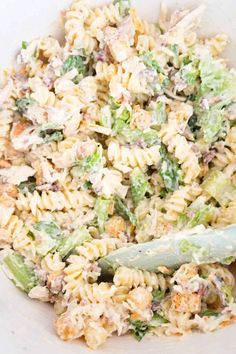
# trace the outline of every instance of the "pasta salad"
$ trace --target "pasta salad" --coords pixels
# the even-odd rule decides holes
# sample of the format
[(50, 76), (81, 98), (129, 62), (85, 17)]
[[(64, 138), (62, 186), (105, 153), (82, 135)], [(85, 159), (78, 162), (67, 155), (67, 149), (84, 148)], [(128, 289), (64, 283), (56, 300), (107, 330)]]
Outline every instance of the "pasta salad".
[(128, 0), (117, 0), (101, 7), (91, 8), (85, 0), (75, 0), (63, 15), (65, 39), (62, 43), (50, 36), (23, 42), (15, 67), (4, 71), (5, 81), (0, 93), (0, 241), (2, 265), (9, 278), (31, 298), (53, 304), (57, 317), (55, 328), (59, 337), (65, 341), (83, 337), (90, 348), (96, 349), (113, 334), (121, 335), (130, 332), (140, 341), (146, 333), (158, 335), (177, 335), (196, 330), (207, 332), (226, 326), (236, 319), (236, 306), (233, 295), (234, 278), (227, 266), (235, 260), (229, 256), (223, 264), (183, 264), (178, 270), (160, 266), (155, 272), (122, 266), (117, 268), (113, 278), (102, 277), (99, 259), (122, 247), (145, 242), (199, 226), (219, 228), (236, 222), (236, 71), (228, 67), (221, 55), (229, 40), (223, 33), (210, 38), (200, 38), (196, 32), (204, 9), (202, 5), (192, 10), (178, 10), (170, 14), (162, 4), (158, 23), (150, 23), (140, 18)]

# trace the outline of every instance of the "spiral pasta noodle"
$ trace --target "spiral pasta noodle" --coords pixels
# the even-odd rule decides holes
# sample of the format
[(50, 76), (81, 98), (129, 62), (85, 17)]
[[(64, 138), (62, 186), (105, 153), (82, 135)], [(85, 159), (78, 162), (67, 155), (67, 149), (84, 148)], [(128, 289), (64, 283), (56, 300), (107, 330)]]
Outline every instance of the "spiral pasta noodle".
[(108, 238), (104, 239), (98, 240), (93, 240), (90, 242), (83, 243), (85, 244), (76, 248), (76, 250), (79, 255), (83, 256), (87, 259), (93, 261), (108, 254), (118, 248), (121, 244), (120, 240), (119, 240), (115, 238)]

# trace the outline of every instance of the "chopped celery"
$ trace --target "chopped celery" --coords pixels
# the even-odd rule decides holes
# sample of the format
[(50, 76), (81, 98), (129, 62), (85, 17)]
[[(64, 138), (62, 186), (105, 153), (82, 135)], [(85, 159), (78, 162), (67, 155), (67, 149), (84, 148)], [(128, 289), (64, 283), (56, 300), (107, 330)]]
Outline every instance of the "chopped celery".
[(166, 191), (173, 191), (177, 189), (182, 178), (182, 172), (179, 165), (176, 161), (172, 160), (168, 157), (167, 151), (164, 145), (162, 144), (160, 149), (161, 161), (160, 170), (160, 174), (163, 180), (165, 187)]
[(7, 274), (11, 280), (15, 283), (15, 285), (24, 291), (28, 293), (33, 287), (37, 285), (38, 281), (38, 280), (32, 268), (25, 264), (24, 259), (25, 258), (16, 252), (12, 252), (3, 258), (3, 263), (7, 272)]
[(230, 178), (227, 177), (223, 172), (215, 170), (215, 171), (210, 172), (208, 176), (207, 176), (202, 184), (202, 189), (206, 192), (212, 197), (222, 206), (226, 206), (228, 205), (230, 201), (234, 200), (236, 197), (236, 189), (233, 184)]
[(136, 217), (123, 202), (120, 197), (116, 196), (115, 199), (115, 211), (121, 216), (125, 218), (125, 219), (130, 221), (130, 223), (136, 226), (137, 226), (137, 219)]
[(42, 231), (46, 233), (52, 237), (55, 238), (55, 237), (57, 238), (61, 233), (60, 227), (53, 221), (40, 221), (33, 227), (38, 231)]
[(108, 199), (98, 198), (96, 201), (95, 206), (95, 210), (97, 217), (98, 224), (99, 230), (101, 233), (105, 231), (104, 230), (105, 223), (108, 219), (108, 214), (109, 206), (111, 201)]
[(126, 127), (121, 131), (120, 136), (123, 137), (126, 142), (132, 144), (136, 144), (140, 143), (145, 144), (146, 147), (149, 147), (160, 143), (156, 130), (152, 129), (147, 130), (149, 131), (144, 132), (138, 129), (132, 129), (128, 127)]
[(208, 317), (215, 316), (215, 317), (219, 315), (219, 312), (216, 311), (212, 309), (208, 309), (203, 311), (199, 314), (201, 318), (202, 317), (206, 316)]
[(131, 193), (133, 201), (135, 206), (143, 199), (147, 191), (150, 190), (150, 187), (145, 175), (139, 168), (136, 168), (132, 171), (131, 176)]
[(65, 236), (61, 241), (58, 248), (57, 249), (60, 254), (61, 257), (64, 258), (70, 254), (76, 247), (82, 245), (83, 243), (91, 240), (91, 237), (88, 231), (84, 228), (80, 228), (76, 230), (68, 236)]
[(20, 99), (17, 99), (15, 103), (18, 111), (20, 112), (18, 113), (24, 114), (26, 113), (29, 107), (34, 105), (36, 102), (35, 100), (31, 98), (24, 97)]
[(205, 198), (203, 197), (198, 197), (187, 209), (186, 214), (181, 215), (178, 221), (180, 228), (186, 227), (188, 228), (192, 228), (198, 225), (202, 224), (206, 226), (211, 221), (215, 211), (215, 208), (211, 205), (206, 205), (205, 202)]
[(154, 302), (158, 302), (162, 300), (163, 299), (165, 295), (165, 291), (159, 290), (155, 289), (157, 290), (155, 290), (152, 292), (153, 300)]
[(126, 107), (122, 112), (120, 116), (116, 117), (115, 115), (114, 119), (114, 123), (112, 128), (114, 133), (114, 134), (118, 134), (118, 133), (122, 132), (123, 129), (128, 126), (128, 125), (130, 121), (130, 113), (128, 109)]
[(196, 60), (194, 60), (186, 65), (182, 66), (180, 71), (181, 77), (187, 84), (192, 85), (194, 84), (199, 77), (200, 72), (198, 66), (199, 62)]

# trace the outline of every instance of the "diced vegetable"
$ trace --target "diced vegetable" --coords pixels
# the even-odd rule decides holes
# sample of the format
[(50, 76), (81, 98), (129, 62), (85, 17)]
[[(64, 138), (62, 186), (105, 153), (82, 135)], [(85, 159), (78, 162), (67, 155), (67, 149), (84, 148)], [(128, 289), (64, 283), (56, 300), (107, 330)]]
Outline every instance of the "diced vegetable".
[(173, 44), (170, 49), (171, 49), (175, 56), (178, 56), (179, 54), (179, 48), (178, 44)]
[(130, 320), (130, 328), (131, 332), (138, 341), (141, 341), (145, 335), (148, 331), (149, 330), (149, 326), (148, 323), (145, 322), (140, 320)]
[(160, 313), (155, 312), (153, 315), (153, 317), (151, 321), (150, 322), (150, 326), (151, 328), (156, 327), (157, 327), (161, 324), (164, 323), (168, 323), (169, 321), (164, 317), (162, 312)]
[(21, 45), (22, 49), (27, 49), (28, 45), (29, 44), (25, 41), (22, 41)]
[(29, 177), (27, 181), (21, 182), (17, 187), (20, 192), (24, 194), (29, 193), (33, 193), (35, 191), (36, 187), (36, 181), (35, 177)]
[(159, 102), (152, 103), (149, 107), (149, 108), (152, 112), (152, 125), (153, 127), (157, 126), (157, 127), (166, 122), (167, 117), (166, 110), (166, 106), (164, 102), (159, 101)]
[(136, 217), (123, 202), (120, 197), (116, 196), (115, 199), (115, 209), (116, 213), (123, 217), (125, 219), (130, 221), (130, 223), (136, 226), (137, 226), (137, 219)]
[(168, 157), (167, 151), (164, 145), (162, 144), (160, 149), (161, 161), (160, 170), (160, 174), (163, 180), (165, 187), (165, 188), (168, 192), (171, 191), (178, 189), (179, 184), (181, 181), (183, 176), (179, 165), (176, 161), (172, 160)]
[(49, 252), (55, 249), (58, 245), (60, 241), (61, 237), (61, 231), (58, 225), (53, 221), (41, 221), (34, 225), (34, 226), (30, 231), (35, 239), (35, 245), (37, 253), (41, 256), (44, 256)]
[(84, 76), (86, 72), (86, 69), (85, 58), (79, 55), (71, 55), (64, 61), (63, 68), (63, 72), (66, 73), (74, 69), (77, 69), (78, 73)]
[(199, 62), (198, 60), (194, 60), (186, 65), (182, 66), (180, 70), (181, 77), (187, 84), (192, 85), (196, 83), (196, 81), (199, 77), (200, 72), (198, 66)]
[(226, 301), (229, 303), (234, 301), (233, 290), (233, 286), (230, 285), (226, 285), (221, 288), (221, 289), (223, 292), (225, 296)]
[(153, 300), (154, 302), (158, 302), (162, 300), (163, 299), (165, 295), (165, 291), (159, 290), (155, 289), (157, 290), (155, 290), (152, 292)]
[(222, 264), (226, 265), (230, 265), (231, 263), (235, 262), (236, 258), (236, 257), (232, 256), (228, 256), (230, 257), (225, 257), (227, 258), (223, 259)]
[(219, 314), (220, 313), (212, 309), (208, 309), (203, 311), (199, 314), (202, 318), (203, 317), (205, 316), (210, 317), (215, 316), (216, 318)]
[(91, 237), (88, 231), (84, 228), (81, 228), (76, 230), (68, 236), (65, 236), (61, 241), (57, 250), (60, 254), (61, 257), (64, 258), (68, 256), (76, 247), (82, 245), (83, 243), (91, 240)]
[(102, 159), (102, 155), (103, 151), (102, 146), (99, 146), (95, 152), (82, 160), (75, 163), (76, 165), (75, 169), (76, 169), (78, 173), (83, 172), (81, 173), (89, 172), (93, 170), (95, 170), (100, 166)]
[(210, 172), (208, 176), (207, 176), (202, 184), (202, 189), (206, 192), (212, 197), (222, 206), (226, 206), (228, 205), (230, 201), (234, 200), (236, 196), (236, 189), (233, 184), (230, 178), (227, 177), (223, 172), (215, 170), (215, 171)]
[(130, 113), (128, 109), (126, 107), (122, 112), (120, 116), (116, 117), (115, 115), (114, 119), (114, 123), (112, 128), (115, 135), (121, 132), (126, 127), (127, 127), (130, 121)]
[(223, 110), (213, 108), (208, 111), (202, 113), (199, 119), (199, 124), (203, 133), (203, 136), (206, 143), (212, 143), (214, 142), (218, 139), (219, 135), (223, 133), (225, 126), (225, 115)]
[(147, 67), (154, 70), (158, 73), (163, 73), (163, 71), (159, 64), (158, 63), (153, 57), (153, 56), (152, 52), (146, 51), (148, 52), (143, 52), (140, 56), (140, 57), (144, 63)]
[(17, 99), (15, 103), (18, 111), (19, 113), (24, 114), (26, 113), (29, 107), (33, 106), (36, 102), (35, 100), (31, 98), (24, 97), (20, 99)]
[(25, 263), (24, 257), (19, 254), (16, 252), (12, 252), (3, 258), (3, 263), (6, 270), (7, 274), (12, 281), (14, 282), (17, 287), (24, 291), (28, 293), (33, 287), (37, 285), (38, 281), (33, 269), (27, 265)]
[(64, 139), (63, 131), (62, 133), (63, 128), (57, 124), (46, 123), (41, 126), (39, 131), (39, 135), (43, 140), (44, 138), (45, 143), (48, 143), (54, 141), (56, 142)]
[(150, 186), (147, 180), (145, 174), (138, 168), (136, 168), (132, 171), (131, 176), (131, 193), (133, 201), (135, 206), (137, 206), (139, 202), (143, 199), (146, 193), (150, 190)]
[(97, 217), (98, 224), (99, 230), (101, 233), (104, 232), (104, 228), (105, 224), (108, 219), (108, 216), (109, 206), (111, 202), (109, 199), (98, 198), (96, 201), (95, 206), (95, 210)]
[(181, 215), (179, 221), (179, 225), (182, 229), (183, 227), (192, 228), (200, 224), (206, 225), (207, 226), (210, 221), (211, 221), (215, 211), (215, 208), (211, 205), (206, 205), (205, 202), (205, 198), (203, 197), (198, 197), (187, 209), (186, 214)]
[(116, 4), (118, 3), (119, 5), (119, 12), (120, 16), (124, 17), (128, 15), (130, 9), (131, 3), (131, 1), (129, 0), (113, 0), (113, 3)]

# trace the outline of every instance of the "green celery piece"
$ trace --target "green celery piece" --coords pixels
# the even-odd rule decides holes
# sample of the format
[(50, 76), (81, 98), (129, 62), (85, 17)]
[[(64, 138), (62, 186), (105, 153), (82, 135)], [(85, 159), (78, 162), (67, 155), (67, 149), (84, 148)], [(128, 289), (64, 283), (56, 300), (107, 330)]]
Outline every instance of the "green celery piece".
[(20, 99), (17, 99), (15, 103), (15, 104), (19, 113), (24, 114), (26, 113), (29, 107), (33, 106), (36, 102), (35, 100), (31, 98), (24, 97)]
[(101, 146), (99, 146), (97, 150), (92, 154), (85, 158), (81, 161), (78, 162), (78, 168), (83, 172), (88, 172), (97, 167), (101, 162), (102, 157), (102, 153), (103, 151)]
[(215, 170), (215, 171), (210, 172), (210, 174), (206, 177), (201, 186), (202, 186), (203, 190), (209, 194), (212, 197), (222, 206), (226, 206), (228, 205), (230, 201), (234, 200), (236, 197), (236, 189), (233, 184), (230, 178), (227, 177), (223, 172)]
[(53, 238), (57, 238), (61, 233), (61, 229), (60, 228), (57, 224), (56, 222), (52, 221), (39, 221), (36, 225), (35, 223), (34, 229), (38, 230), (36, 231), (40, 231), (44, 232), (49, 235)]
[(131, 195), (135, 206), (137, 206), (139, 202), (143, 199), (147, 191), (150, 190), (150, 187), (145, 175), (139, 168), (135, 168), (132, 172), (130, 177), (131, 181)]
[(108, 212), (109, 206), (111, 201), (108, 199), (98, 198), (95, 203), (95, 205), (94, 209), (96, 213), (97, 217), (98, 224), (99, 230), (102, 234), (104, 232), (104, 228), (105, 224), (108, 219)]
[(166, 110), (166, 106), (164, 102), (158, 101), (160, 102), (156, 102), (155, 106), (151, 110), (153, 114), (152, 115), (152, 126), (157, 126), (157, 127), (166, 122), (167, 117)]
[(138, 222), (136, 217), (123, 202), (121, 198), (117, 196), (115, 198), (115, 209), (116, 213), (123, 217), (125, 219), (130, 221), (130, 223), (136, 226), (137, 226)]
[(24, 257), (19, 254), (16, 252), (12, 252), (3, 258), (3, 264), (5, 268), (7, 274), (17, 287), (24, 291), (28, 293), (32, 288), (38, 284), (38, 280), (33, 270), (33, 269), (26, 265), (24, 261)]
[(64, 258), (70, 254), (76, 247), (81, 245), (85, 242), (89, 241), (92, 239), (88, 231), (84, 228), (81, 228), (76, 230), (68, 236), (64, 237), (59, 245), (58, 249), (57, 249), (61, 257)]
[(165, 296), (165, 291), (159, 290), (155, 289), (157, 290), (154, 290), (152, 293), (154, 303), (155, 302), (160, 302)]
[(99, 263), (104, 273), (113, 273), (116, 268), (120, 266), (124, 266), (132, 268), (137, 268), (149, 271), (156, 271), (157, 267), (164, 266), (172, 268), (176, 268), (185, 263), (208, 263), (223, 262), (226, 257), (235, 256), (236, 252), (236, 236), (235, 238), (236, 229), (236, 225), (231, 225), (225, 228), (212, 230), (213, 229), (207, 229), (201, 233), (184, 235), (180, 233), (148, 242), (121, 248), (100, 259)]
[(128, 109), (126, 107), (121, 114), (121, 115), (117, 117), (115, 115), (114, 119), (114, 123), (112, 128), (115, 135), (119, 133), (121, 133), (124, 128), (128, 127), (128, 125), (130, 121), (130, 113)]

